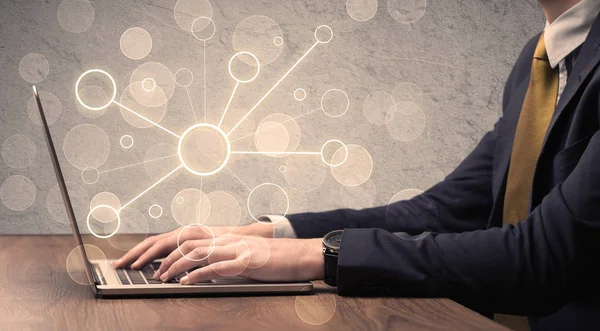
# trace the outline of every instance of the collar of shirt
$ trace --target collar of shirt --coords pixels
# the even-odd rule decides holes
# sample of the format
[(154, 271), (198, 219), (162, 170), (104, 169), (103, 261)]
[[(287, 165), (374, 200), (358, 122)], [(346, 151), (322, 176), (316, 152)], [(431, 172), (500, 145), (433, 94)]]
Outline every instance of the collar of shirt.
[(583, 0), (565, 12), (552, 23), (546, 22), (544, 37), (549, 61), (552, 68), (556, 68), (559, 63), (573, 51), (583, 44), (588, 35), (595, 20), (600, 12), (600, 1), (596, 0)]

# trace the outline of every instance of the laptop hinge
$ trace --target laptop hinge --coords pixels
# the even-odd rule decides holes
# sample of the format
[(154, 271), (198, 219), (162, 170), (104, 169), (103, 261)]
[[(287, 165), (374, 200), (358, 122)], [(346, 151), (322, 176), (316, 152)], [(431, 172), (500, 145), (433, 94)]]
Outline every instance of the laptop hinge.
[(103, 281), (103, 279), (100, 268), (99, 267), (97, 264), (93, 264), (89, 262), (88, 262), (92, 271), (92, 276), (96, 285), (105, 285)]

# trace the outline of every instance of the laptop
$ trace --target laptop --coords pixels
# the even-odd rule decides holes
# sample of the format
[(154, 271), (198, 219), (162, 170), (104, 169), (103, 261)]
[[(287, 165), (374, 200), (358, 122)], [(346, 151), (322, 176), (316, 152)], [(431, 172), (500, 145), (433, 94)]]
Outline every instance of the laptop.
[(312, 291), (313, 286), (311, 282), (267, 283), (239, 277), (227, 277), (190, 285), (180, 285), (179, 280), (185, 273), (166, 283), (151, 279), (160, 264), (159, 260), (152, 262), (142, 270), (120, 269), (113, 269), (112, 264), (113, 260), (89, 260), (86, 252), (66, 186), (38, 92), (37, 88), (33, 85), (33, 93), (40, 115), (45, 138), (69, 220), (71, 224), (73, 233), (83, 261), (86, 277), (94, 294), (98, 298), (157, 296), (200, 295), (267, 293), (300, 293)]

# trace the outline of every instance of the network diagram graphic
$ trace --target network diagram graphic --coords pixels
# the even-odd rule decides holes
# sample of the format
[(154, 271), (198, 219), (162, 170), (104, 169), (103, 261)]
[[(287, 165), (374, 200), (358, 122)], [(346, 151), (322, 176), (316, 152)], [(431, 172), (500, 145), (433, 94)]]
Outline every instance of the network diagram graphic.
[[(398, 80), (395, 87), (354, 81), (329, 72), (328, 77), (343, 84), (353, 98), (352, 111), (348, 96), (343, 90), (303, 86), (302, 71), (314, 60), (329, 62), (338, 60), (314, 54), (321, 48), (332, 48), (333, 30), (325, 24), (298, 36), (314, 41), (291, 42), (275, 20), (264, 15), (265, 3), (245, 4), (236, 11), (217, 13), (222, 9), (231, 9), (225, 1), (214, 9), (209, 0), (177, 0), (172, 7), (148, 3), (142, 9), (157, 19), (131, 26), (129, 18), (112, 22), (113, 15), (128, 17), (124, 8), (137, 7), (133, 2), (106, 6), (92, 0), (61, 0), (56, 9), (56, 20), (62, 29), (46, 29), (35, 37), (60, 38), (81, 37), (62, 46), (79, 48), (82, 54), (111, 57), (119, 47), (126, 59), (118, 59), (120, 65), (139, 64), (133, 72), (118, 76), (109, 68), (100, 67), (71, 75), (78, 61), (65, 63), (58, 43), (49, 48), (43, 41), (37, 44), (41, 49), (24, 55), (19, 62), (18, 71), (24, 82), (41, 86), (41, 97), (49, 126), (64, 122), (76, 123), (62, 139), (62, 153), (79, 178), (66, 183), (80, 229), (106, 241), (117, 250), (128, 251), (138, 242), (115, 234), (130, 232), (149, 235), (151, 220), (161, 233), (175, 222), (182, 226), (179, 236), (191, 226), (201, 227), (215, 239), (210, 227), (217, 225), (237, 226), (243, 216), (262, 222), (257, 216), (270, 210), (271, 222), (287, 214), (308, 212), (307, 195), (321, 186), (330, 172), (336, 183), (315, 206), (365, 208), (375, 206), (378, 193), (377, 178), (372, 178), (373, 160), (366, 148), (349, 143), (350, 136), (331, 140), (334, 130), (322, 130), (327, 135), (312, 135), (313, 141), (302, 140), (309, 148), (299, 151), (301, 129), (295, 120), (316, 112), (335, 120), (349, 112), (339, 123), (352, 121), (374, 127), (387, 138), (404, 144), (420, 137), (427, 125), (423, 90), (413, 82)], [(59, 187), (43, 185), (43, 171), (37, 171), (41, 154), (37, 140), (26, 132), (30, 124), (41, 126), (35, 100), (30, 98), (26, 106), (28, 121), (10, 122), (23, 132), (4, 130), (1, 157), (7, 167), (3, 167), (0, 189), (1, 209), (20, 226), (32, 214), (39, 230), (65, 231), (68, 221)], [(285, 24), (305, 29), (304, 15), (297, 10), (306, 5), (316, 22), (329, 22), (336, 32), (338, 41), (347, 39), (349, 31), (365, 27), (367, 31), (383, 23), (379, 19), (385, 10), (394, 21), (403, 25), (416, 23), (423, 18), (428, 7), (428, 0), (390, 0), (383, 2), (375, 0), (348, 0), (333, 6), (327, 2), (297, 2), (287, 8), (294, 19)], [(186, 34), (184, 54), (190, 44), (201, 47), (203, 89), (193, 78), (202, 69), (170, 57), (168, 67), (155, 57), (166, 39), (163, 30), (173, 29)], [(295, 310), (299, 318), (311, 325), (324, 324), (335, 314), (336, 297), (328, 292), (295, 298)], [(217, 58), (219, 75), (232, 85), (214, 84), (212, 106), (207, 107), (206, 42), (215, 36), (227, 48), (233, 45), (233, 50)], [(66, 259), (66, 269), (72, 280), (81, 285), (88, 285), (79, 247), (75, 247)], [(166, 118), (167, 106), (179, 108), (173, 91), (186, 93), (194, 118), (193, 125), (188, 114), (177, 113), (176, 123)], [(113, 126), (115, 118), (106, 116), (99, 120), (111, 127), (110, 135), (91, 121), (115, 109), (131, 127)], [(111, 38), (114, 31), (106, 26), (125, 22), (119, 42), (102, 44), (103, 50), (92, 49), (94, 41)], [(269, 75), (270, 66), (285, 50), (295, 49), (288, 63), (282, 63), (285, 75)], [(300, 109), (315, 109), (295, 115), (292, 108), (275, 112), (271, 110), (274, 103), (280, 108), (292, 95)], [(48, 214), (56, 223), (45, 228), (39, 226), (37, 206), (45, 203)], [(268, 244), (258, 237), (239, 240), (239, 250), (247, 250), (251, 246), (268, 249)], [(403, 189), (389, 200), (390, 204), (423, 193), (418, 189)], [(104, 251), (86, 242), (85, 251), (89, 259), (106, 260)], [(218, 35), (213, 19), (215, 12), (226, 26), (235, 21), (236, 25)], [(256, 181), (250, 186), (235, 174), (239, 169), (249, 170)], [(192, 90), (199, 93), (192, 95), (204, 102), (204, 119), (199, 117), (190, 94)], [(393, 59), (435, 65), (447, 65), (411, 56)], [(331, 10), (345, 7), (347, 18), (331, 20)], [(88, 120), (70, 116), (68, 102), (76, 102), (76, 111)], [(182, 174), (200, 182), (182, 184), (174, 178)], [(258, 94), (249, 101), (241, 92), (252, 87)], [(63, 94), (66, 80), (70, 86), (77, 81), (75, 93)], [(258, 268), (267, 260), (261, 259), (239, 268)], [(211, 178), (218, 178), (218, 188), (201, 184)], [(122, 183), (110, 193), (102, 185)], [(267, 110), (270, 114), (260, 120), (256, 110)], [(185, 258), (197, 261), (207, 259), (212, 251), (198, 259), (182, 254)], [(254, 202), (266, 198), (267, 208), (258, 207)], [(157, 138), (141, 135), (136, 129), (145, 129)], [(362, 97), (362, 119), (355, 103)], [(250, 168), (249, 158), (265, 167)], [(276, 1), (277, 13), (283, 13), (286, 7)], [(233, 215), (221, 223), (212, 223), (224, 215)], [(220, 179), (238, 180), (227, 187)], [(206, 120), (207, 108), (217, 117)], [(15, 17), (25, 12), (16, 5)], [(268, 201), (269, 193), (277, 194), (275, 201)], [(171, 47), (169, 56), (181, 51)], [(107, 163), (109, 155), (118, 164)], [(223, 42), (231, 30), (230, 42)], [(231, 178), (219, 177), (229, 171)], [(117, 195), (127, 199), (123, 205)], [(370, 86), (364, 91), (356, 86)], [(361, 67), (354, 64), (357, 75)], [(368, 21), (378, 24), (361, 25)], [(220, 237), (232, 234), (216, 233)], [(241, 14), (239, 22), (233, 18)]]
[[(248, 51), (241, 51), (234, 54), (228, 62), (228, 71), (235, 84), (218, 123), (209, 123), (206, 119), (190, 126), (181, 133), (177, 133), (117, 100), (117, 82), (106, 70), (96, 68), (85, 71), (80, 75), (75, 84), (75, 96), (79, 105), (90, 111), (101, 111), (112, 105), (116, 105), (126, 112), (151, 126), (166, 133), (174, 138), (177, 143), (177, 151), (178, 165), (166, 174), (118, 208), (109, 204), (98, 204), (91, 207), (86, 219), (87, 228), (94, 236), (104, 239), (114, 236), (120, 229), (122, 220), (121, 212), (179, 171), (186, 171), (200, 178), (209, 177), (221, 172), (230, 162), (233, 155), (262, 155), (280, 157), (295, 155), (320, 158), (323, 163), (330, 167), (338, 167), (345, 163), (349, 154), (348, 146), (339, 139), (331, 139), (324, 142), (320, 150), (308, 151), (264, 150), (244, 150), (236, 148), (230, 137), (240, 126), (278, 87), (302, 62), (315, 48), (328, 44), (333, 38), (333, 31), (328, 25), (320, 25), (314, 31), (314, 42), (253, 106), (227, 130), (222, 127), (240, 85), (252, 83), (261, 73), (261, 63), (256, 55)], [(349, 110), (349, 99), (344, 91), (337, 89), (330, 89), (321, 97), (321, 108), (329, 117), (341, 117)], [(91, 77), (104, 80), (111, 89), (107, 103), (99, 105), (92, 105), (87, 103), (84, 96), (80, 93), (83, 82)], [(278, 190), (285, 198), (283, 212), (276, 216), (271, 216), (268, 222), (275, 223), (283, 219), (289, 211), (290, 199), (285, 190), (278, 184), (268, 182), (260, 184), (252, 189), (246, 200), (247, 209), (251, 217), (258, 222), (265, 222), (250, 207), (254, 195), (265, 189)], [(141, 81), (136, 90), (130, 91), (135, 99), (136, 93), (150, 95), (149, 100), (155, 94), (161, 95), (159, 84), (153, 77), (138, 77)], [(323, 104), (328, 95), (334, 93), (345, 98), (345, 106), (340, 113), (328, 114)], [(82, 180), (88, 184), (97, 183), (100, 173), (96, 168), (89, 166), (82, 170)], [(99, 233), (91, 223), (101, 218), (105, 219), (100, 223), (117, 223), (109, 233)], [(246, 63), (250, 62), (251, 73), (244, 76), (236, 73), (235, 62), (241, 61), (243, 56)], [(130, 148), (133, 144), (133, 137), (126, 135), (120, 138), (120, 143), (123, 148)], [(153, 204), (148, 211), (151, 217), (161, 216), (163, 208)], [(202, 226), (215, 240), (215, 236), (209, 227), (198, 222), (185, 225), (179, 234), (190, 226)], [(300, 101), (306, 97), (306, 92), (302, 89), (297, 89), (294, 93), (294, 98)], [(201, 209), (206, 207), (202, 199), (197, 204), (197, 213), (204, 213)], [(202, 17), (193, 21), (192, 26), (203, 20), (210, 22), (210, 18)], [(335, 149), (333, 156), (326, 155), (325, 149)], [(281, 37), (273, 39), (275, 45), (282, 43)], [(176, 197), (177, 203), (184, 203), (184, 197)], [(181, 74), (184, 69), (180, 69), (175, 75)]]

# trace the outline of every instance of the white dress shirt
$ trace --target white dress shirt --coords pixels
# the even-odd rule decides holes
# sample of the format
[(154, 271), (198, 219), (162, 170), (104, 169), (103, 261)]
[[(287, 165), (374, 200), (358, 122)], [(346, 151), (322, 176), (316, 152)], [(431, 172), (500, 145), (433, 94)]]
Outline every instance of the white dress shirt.
[[(554, 21), (551, 24), (547, 22), (544, 35), (546, 47), (550, 64), (552, 68), (559, 67), (559, 88), (557, 102), (558, 103), (567, 83), (567, 79), (572, 69), (577, 57), (579, 48), (583, 44), (587, 37), (595, 20), (600, 12), (600, 0), (583, 0), (565, 12)], [(276, 217), (268, 216), (262, 216), (262, 220), (272, 220), (277, 221), (273, 226), (273, 238), (297, 238), (296, 234), (287, 218)]]
[(588, 35), (595, 20), (600, 12), (600, 0), (583, 0), (565, 12), (552, 23), (546, 23), (544, 37), (549, 60), (550, 64), (552, 68), (559, 67), (559, 88), (557, 102), (558, 103), (566, 85), (569, 72), (572, 68), (568, 60), (575, 61), (576, 59), (568, 59), (570, 54), (575, 56), (578, 54), (571, 54), (583, 44)]

